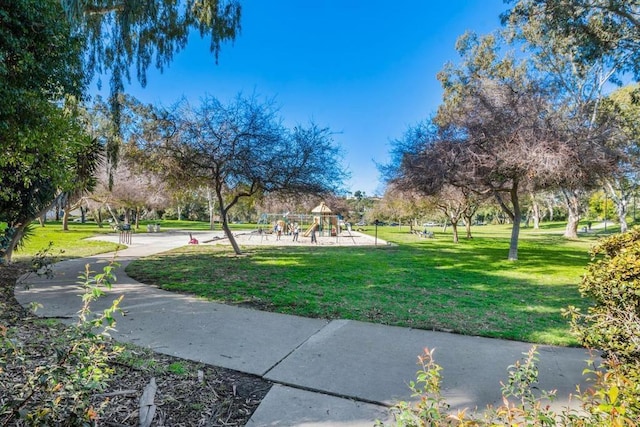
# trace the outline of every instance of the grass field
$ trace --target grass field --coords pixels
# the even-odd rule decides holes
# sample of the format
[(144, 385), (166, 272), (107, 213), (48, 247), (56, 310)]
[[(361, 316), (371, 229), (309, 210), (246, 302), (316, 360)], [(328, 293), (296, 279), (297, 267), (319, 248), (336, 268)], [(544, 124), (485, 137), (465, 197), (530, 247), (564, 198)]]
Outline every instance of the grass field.
[(137, 261), (129, 265), (127, 272), (143, 282), (156, 284), (168, 290), (189, 293), (224, 303), (247, 305), (265, 310), (311, 317), (352, 319), (401, 326), (449, 331), (465, 334), (561, 345), (576, 345), (561, 311), (569, 305), (585, 307), (589, 302), (581, 299), (577, 287), (588, 261), (588, 250), (596, 239), (595, 232), (576, 241), (562, 239), (563, 224), (550, 224), (540, 230), (522, 229), (518, 262), (507, 262), (510, 226), (486, 226), (473, 228), (474, 238), (453, 245), (450, 233), (434, 229), (435, 239), (423, 239), (409, 233), (407, 227), (378, 227), (378, 236), (397, 245), (370, 247), (246, 247), (244, 256), (235, 256), (229, 247), (187, 246), (171, 252)]
[[(59, 259), (83, 257), (99, 253), (111, 252), (117, 249), (118, 245), (109, 242), (93, 241), (84, 239), (100, 234), (115, 233), (108, 223), (104, 222), (104, 227), (100, 228), (93, 222), (84, 223), (70, 222), (68, 231), (64, 231), (60, 221), (48, 221), (44, 227), (34, 224), (34, 233), (25, 239), (24, 246), (15, 252), (13, 257), (15, 261), (30, 259), (39, 251), (47, 247), (49, 242), (53, 243), (51, 252)], [(209, 230), (209, 224), (204, 222), (168, 220), (160, 220), (158, 221), (145, 221), (140, 223), (140, 227), (135, 233), (146, 233), (146, 227), (147, 223), (160, 224), (162, 230), (176, 229)], [(241, 226), (233, 223), (232, 228)], [(0, 231), (4, 225), (0, 223)]]
[[(351, 319), (425, 329), (443, 330), (466, 334), (562, 345), (576, 345), (561, 310), (569, 305), (585, 306), (589, 303), (580, 298), (577, 287), (588, 261), (588, 251), (599, 235), (594, 232), (575, 241), (561, 238), (564, 224), (545, 224), (540, 230), (522, 229), (518, 262), (506, 261), (510, 231), (510, 226), (491, 226), (473, 227), (474, 239), (462, 239), (458, 245), (451, 242), (451, 233), (432, 228), (436, 238), (424, 239), (409, 233), (408, 227), (378, 227), (378, 236), (396, 244), (376, 247), (246, 247), (244, 256), (236, 257), (228, 247), (189, 246), (161, 255), (134, 262), (128, 268), (128, 273), (142, 281), (159, 285), (168, 290), (190, 293), (212, 300), (233, 304), (248, 305), (262, 309), (311, 317)], [(94, 224), (70, 223), (70, 231), (62, 231), (59, 223), (48, 223), (46, 227), (39, 227), (13, 259), (26, 259), (53, 241), (53, 254), (63, 250), (60, 258), (77, 257), (115, 250), (117, 245), (84, 239), (99, 233), (113, 232), (107, 227), (100, 229)], [(159, 221), (163, 230), (179, 228), (198, 230), (208, 230), (208, 224), (186, 221)], [(146, 232), (146, 224), (141, 224), (140, 232)], [(374, 228), (370, 226), (365, 230), (373, 235)], [(608, 233), (617, 231), (609, 226)], [(234, 225), (246, 228), (252, 225)]]
[(107, 226), (101, 229), (95, 224), (84, 224), (72, 223), (69, 227), (69, 231), (63, 231), (60, 222), (47, 222), (44, 227), (37, 225), (34, 226), (34, 233), (26, 238), (23, 246), (13, 253), (13, 261), (22, 261), (30, 259), (39, 251), (47, 247), (52, 242), (51, 253), (56, 259), (74, 258), (87, 256), (99, 253), (111, 252), (118, 248), (117, 244), (101, 241), (85, 240), (86, 238), (94, 236), (100, 233), (108, 233), (113, 231)]

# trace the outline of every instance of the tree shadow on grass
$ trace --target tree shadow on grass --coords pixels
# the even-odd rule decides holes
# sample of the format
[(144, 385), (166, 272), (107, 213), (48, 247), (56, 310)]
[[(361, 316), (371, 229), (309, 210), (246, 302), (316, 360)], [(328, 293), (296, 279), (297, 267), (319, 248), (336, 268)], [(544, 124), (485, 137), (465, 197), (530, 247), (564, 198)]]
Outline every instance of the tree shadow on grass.
[[(245, 257), (230, 256), (228, 248), (203, 247), (183, 249), (133, 262), (126, 271), (136, 279), (176, 291), (190, 293), (229, 304), (254, 304), (259, 309), (311, 317), (352, 319), (429, 330), (433, 329), (475, 335), (575, 346), (575, 340), (569, 336), (569, 326), (560, 311), (570, 305), (584, 306), (577, 289), (582, 269), (589, 260), (583, 248), (561, 244), (523, 245), (521, 252), (523, 261), (509, 262), (504, 257), (504, 245), (495, 241), (455, 245), (436, 242), (388, 247), (261, 247), (247, 248)], [(185, 276), (191, 277), (187, 283), (178, 279)]]

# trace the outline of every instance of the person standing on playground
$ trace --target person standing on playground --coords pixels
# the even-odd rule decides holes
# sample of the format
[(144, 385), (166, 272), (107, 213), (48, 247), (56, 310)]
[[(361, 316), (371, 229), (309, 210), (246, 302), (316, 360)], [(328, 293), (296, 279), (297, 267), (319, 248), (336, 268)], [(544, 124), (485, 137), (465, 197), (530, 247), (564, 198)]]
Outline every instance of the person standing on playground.
[(299, 233), (300, 229), (298, 224), (296, 223), (295, 222), (293, 229), (293, 241), (296, 242), (298, 241)]
[(316, 230), (317, 232), (318, 224), (316, 223), (314, 223), (311, 230), (311, 243), (317, 243)]
[(282, 226), (280, 222), (279, 221), (276, 225), (276, 240), (280, 240), (282, 233)]

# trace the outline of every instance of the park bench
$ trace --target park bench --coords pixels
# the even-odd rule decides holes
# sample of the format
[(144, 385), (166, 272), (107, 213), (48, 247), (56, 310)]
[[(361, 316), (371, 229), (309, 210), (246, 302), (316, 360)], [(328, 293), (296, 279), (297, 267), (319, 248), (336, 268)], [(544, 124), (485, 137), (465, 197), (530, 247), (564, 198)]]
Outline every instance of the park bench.
[(426, 230), (421, 231), (419, 230), (415, 230), (414, 228), (413, 233), (423, 238), (433, 238), (434, 236), (433, 232)]

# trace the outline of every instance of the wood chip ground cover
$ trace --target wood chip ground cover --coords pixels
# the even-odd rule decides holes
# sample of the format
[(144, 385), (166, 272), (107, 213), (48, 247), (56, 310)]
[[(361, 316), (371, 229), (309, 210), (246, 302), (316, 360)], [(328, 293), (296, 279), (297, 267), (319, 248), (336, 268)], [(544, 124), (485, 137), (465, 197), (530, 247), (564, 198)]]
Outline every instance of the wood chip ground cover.
[[(157, 410), (152, 426), (244, 426), (271, 387), (270, 383), (257, 377), (226, 369), (206, 365), (126, 345), (125, 351), (117, 359), (110, 361), (110, 365), (115, 371), (106, 390), (94, 396), (96, 407), (102, 402), (107, 401), (100, 415), (99, 426), (139, 426), (139, 403), (143, 390), (153, 377), (158, 385), (154, 400)], [(14, 397), (14, 387), (24, 381), (24, 373), (38, 366), (46, 365), (52, 357), (52, 343), (60, 337), (61, 326), (56, 322), (32, 317), (16, 301), (13, 294), (15, 282), (23, 270), (20, 266), (1, 266), (0, 271), (0, 328), (6, 329), (14, 341), (20, 343), (22, 349), (28, 356), (25, 361), (9, 360), (5, 369), (0, 370), (0, 407)], [(4, 418), (0, 412), (0, 425), (4, 425)]]

